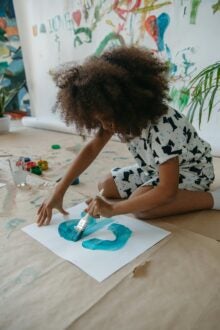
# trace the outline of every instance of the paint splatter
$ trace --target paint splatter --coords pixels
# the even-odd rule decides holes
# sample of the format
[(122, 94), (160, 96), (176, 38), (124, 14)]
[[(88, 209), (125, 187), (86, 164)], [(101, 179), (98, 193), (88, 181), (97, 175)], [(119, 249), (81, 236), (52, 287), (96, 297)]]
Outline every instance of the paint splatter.
[(175, 63), (178, 63), (178, 65), (175, 75), (178, 79), (183, 79), (181, 80), (185, 81), (187, 77), (187, 79), (192, 78), (193, 73), (197, 70), (196, 65), (196, 64), (192, 59), (196, 51), (194, 47), (187, 47), (185, 48), (180, 50), (174, 55)]
[(99, 4), (96, 5), (94, 10), (93, 19), (91, 27), (91, 30), (94, 31), (97, 27), (98, 24), (104, 16), (104, 12), (103, 14), (101, 11), (103, 4), (106, 1), (100, 1)]
[(114, 29), (115, 27), (115, 26), (112, 21), (113, 20), (107, 19), (105, 21), (106, 24), (113, 27)]
[(102, 152), (103, 153), (112, 154), (116, 154), (116, 152), (115, 151), (107, 150)]
[(141, 13), (143, 14), (151, 12), (149, 11), (157, 10), (162, 7), (165, 6), (170, 5), (173, 3), (170, 1), (164, 1), (164, 2), (159, 4), (155, 2), (158, 2), (158, 0), (145, 0), (144, 3), (144, 7), (138, 8), (135, 10), (135, 13)]
[(79, 143), (77, 144), (73, 145), (75, 146), (67, 147), (65, 148), (66, 150), (72, 152), (77, 153), (82, 149), (83, 145)]
[(80, 27), (74, 31), (76, 37), (75, 38), (74, 43), (74, 47), (76, 47), (78, 43), (78, 45), (82, 45), (84, 43), (91, 43), (92, 41), (92, 33), (91, 29), (90, 29), (86, 27)]
[(172, 99), (173, 104), (178, 107), (179, 110), (182, 111), (183, 111), (188, 104), (190, 97), (190, 91), (188, 88), (184, 87), (180, 88), (182, 89), (177, 89), (176, 87), (172, 87), (171, 92), (170, 90), (170, 95)]
[(46, 26), (43, 22), (40, 26), (40, 33), (46, 33), (47, 32), (46, 27)]
[(183, 53), (182, 56), (184, 68), (184, 73), (186, 77), (189, 73), (189, 71), (188, 73), (189, 69), (195, 65), (195, 63), (191, 62), (187, 59), (186, 54)]
[(7, 238), (9, 238), (13, 231), (14, 231), (18, 228), (20, 224), (22, 224), (26, 222), (26, 220), (18, 218), (13, 218), (6, 222), (5, 227), (8, 232)]
[(13, 279), (11, 279), (7, 282), (0, 288), (0, 292), (1, 296), (7, 293), (8, 296), (8, 292), (15, 290), (16, 286), (23, 286), (29, 284), (35, 280), (38, 277), (39, 273), (40, 272), (32, 267), (28, 267), (24, 269), (23, 269), (18, 276)]
[(39, 207), (42, 203), (44, 199), (44, 196), (39, 196), (34, 199), (29, 202), (35, 206), (35, 207)]
[(37, 37), (38, 33), (38, 28), (36, 24), (32, 26), (32, 31), (33, 37)]
[(78, 11), (74, 11), (72, 14), (72, 17), (75, 22), (77, 25), (78, 26), (80, 26), (81, 18), (81, 14), (80, 10), (76, 10)]
[(109, 33), (101, 42), (98, 48), (96, 49), (95, 54), (96, 55), (98, 56), (102, 54), (105, 49), (113, 43), (116, 45), (125, 45), (125, 42), (122, 36), (113, 32), (111, 33)]
[(170, 74), (173, 75), (175, 75), (177, 71), (177, 65), (172, 61), (172, 57), (170, 49), (167, 44), (165, 44), (165, 48), (168, 60)]
[(201, 3), (201, 0), (191, 0), (191, 5), (190, 20), (190, 24), (196, 24), (196, 20), (198, 12), (198, 9)]
[(127, 227), (123, 225), (119, 224), (113, 223), (107, 229), (113, 232), (115, 236), (115, 240), (104, 240), (96, 238), (84, 241), (83, 240), (82, 246), (87, 249), (93, 250), (97, 250), (114, 251), (121, 249), (125, 246), (132, 234), (132, 231)]
[(162, 13), (157, 17), (153, 15), (149, 16), (146, 20), (145, 22), (145, 26), (146, 30), (152, 38), (153, 38), (157, 45), (158, 51), (163, 51), (165, 47), (164, 44), (164, 35), (167, 28), (170, 22), (170, 18), (168, 14), (166, 13)]
[(126, 1), (126, 4), (127, 8), (118, 7), (122, 5), (122, 1), (116, 0), (115, 0), (113, 5), (113, 9), (118, 15), (118, 16), (124, 20), (125, 20), (125, 14), (131, 13), (134, 12), (140, 7), (142, 0), (136, 0), (135, 4), (134, 5), (130, 7), (131, 1)]
[(26, 223), (26, 220), (18, 218), (14, 218), (12, 219), (11, 219), (6, 223), (5, 228), (8, 230), (12, 230), (16, 229), (19, 225), (24, 223), (25, 221)]

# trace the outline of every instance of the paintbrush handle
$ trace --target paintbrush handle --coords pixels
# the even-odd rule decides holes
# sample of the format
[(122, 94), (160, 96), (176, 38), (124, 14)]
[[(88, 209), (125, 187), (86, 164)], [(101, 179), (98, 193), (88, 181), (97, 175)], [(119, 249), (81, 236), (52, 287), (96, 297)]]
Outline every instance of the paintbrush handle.
[(101, 197), (103, 197), (104, 192), (104, 188), (100, 190), (96, 196)]

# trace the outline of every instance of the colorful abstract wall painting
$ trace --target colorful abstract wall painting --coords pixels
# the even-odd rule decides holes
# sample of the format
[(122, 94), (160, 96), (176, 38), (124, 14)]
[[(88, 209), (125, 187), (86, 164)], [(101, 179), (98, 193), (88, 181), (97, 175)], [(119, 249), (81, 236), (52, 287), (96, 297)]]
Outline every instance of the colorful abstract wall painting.
[(83, 214), (86, 204), (82, 203), (69, 209), (69, 215), (64, 220), (61, 214), (54, 215), (51, 224), (48, 226), (39, 227), (35, 224), (29, 225), (21, 229), (26, 233), (63, 259), (67, 260), (74, 264), (98, 281), (102, 281), (160, 241), (171, 233), (158, 227), (153, 226), (143, 221), (132, 218), (126, 215), (109, 218), (94, 219), (90, 216), (88, 225), (83, 234), (81, 239), (75, 242), (71, 239), (74, 233), (74, 229)]
[(22, 110), (26, 114), (30, 114), (30, 103), (27, 86), (22, 52), (21, 47), (19, 34), (12, 0), (1, 0), (0, 3), (0, 88), (6, 88), (8, 92), (7, 95), (6, 107), (6, 111), (18, 111)]
[[(75, 61), (82, 61), (86, 56), (94, 54), (98, 55), (110, 47), (127, 44), (139, 45), (149, 48), (161, 58), (168, 62), (170, 67), (170, 94), (172, 98), (171, 105), (186, 115), (200, 131), (200, 135), (212, 144), (214, 154), (220, 154), (220, 147), (217, 142), (219, 138), (220, 113), (219, 104), (220, 99), (219, 58), (219, 38), (217, 32), (220, 28), (220, 0), (203, 1), (199, 0), (158, 0), (81, 0), (62, 2), (58, 0), (54, 0), (52, 7), (49, 0), (32, 1), (14, 0), (20, 32), (26, 42), (22, 45), (25, 56), (28, 60), (27, 71), (28, 76), (34, 85), (31, 92), (32, 115), (42, 120), (47, 117), (59, 122), (60, 120), (51, 110), (54, 104), (56, 90), (49, 72), (64, 62)], [(42, 98), (41, 95), (45, 89), (42, 85), (42, 80), (48, 88), (47, 99)], [(205, 69), (203, 87), (199, 88), (200, 76)], [(31, 70), (35, 66), (38, 70)], [(208, 83), (209, 90), (205, 90)]]

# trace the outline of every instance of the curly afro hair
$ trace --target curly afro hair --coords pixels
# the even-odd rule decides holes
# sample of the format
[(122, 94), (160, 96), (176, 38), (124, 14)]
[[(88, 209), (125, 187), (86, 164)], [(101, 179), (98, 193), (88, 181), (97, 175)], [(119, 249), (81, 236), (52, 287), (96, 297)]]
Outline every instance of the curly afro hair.
[(92, 56), (85, 61), (83, 65), (70, 65), (54, 74), (54, 79), (59, 89), (57, 96), (57, 107), (60, 111), (67, 125), (75, 123), (77, 129), (82, 135), (85, 129), (89, 132), (93, 129), (97, 129), (102, 132), (101, 123), (96, 119), (98, 115), (113, 123), (117, 133), (124, 137), (126, 140), (140, 135), (142, 130), (146, 127), (149, 121), (155, 123), (159, 117), (166, 113), (168, 109), (168, 66), (160, 60), (147, 49), (131, 46), (123, 46), (104, 52), (100, 57)]

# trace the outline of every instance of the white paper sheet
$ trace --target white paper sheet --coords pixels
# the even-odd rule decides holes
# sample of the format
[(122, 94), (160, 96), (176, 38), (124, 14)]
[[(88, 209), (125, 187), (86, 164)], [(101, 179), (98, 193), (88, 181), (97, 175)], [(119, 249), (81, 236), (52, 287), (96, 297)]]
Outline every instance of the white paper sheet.
[[(81, 213), (85, 208), (86, 204), (82, 203), (69, 209), (69, 215), (64, 219), (63, 215), (59, 214), (54, 215), (49, 226), (38, 227), (36, 224), (32, 224), (25, 227), (22, 230), (59, 256), (64, 259), (69, 261), (77, 266), (95, 279), (100, 282), (128, 263), (171, 233), (169, 232), (157, 227), (151, 225), (143, 221), (132, 218), (125, 215), (117, 216), (111, 218), (113, 224), (118, 224), (127, 227), (132, 233), (130, 237), (122, 248), (115, 251), (103, 250), (93, 250), (83, 247), (82, 244), (93, 238), (97, 238), (103, 240), (108, 240), (115, 241), (116, 237), (111, 230), (108, 229), (110, 225), (109, 223), (101, 229), (76, 242), (66, 240), (59, 236), (58, 227), (62, 222), (73, 219), (78, 219), (81, 217)], [(102, 219), (96, 221), (101, 221)]]

